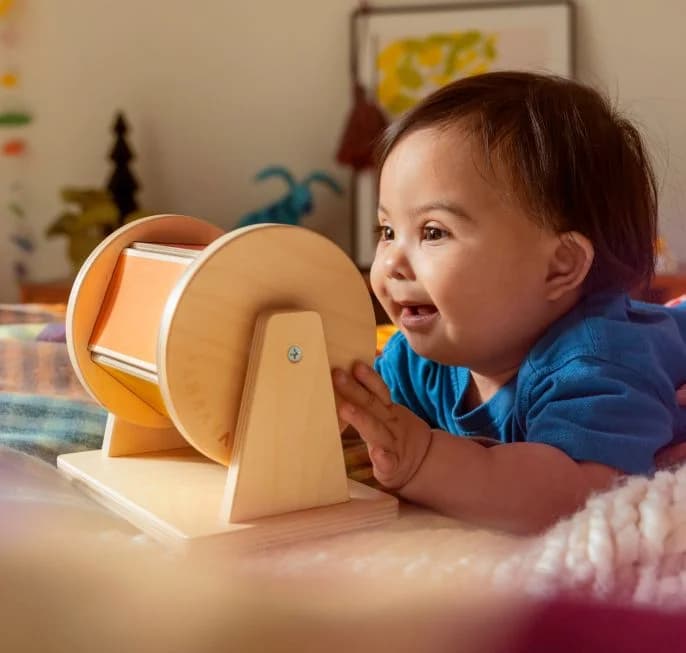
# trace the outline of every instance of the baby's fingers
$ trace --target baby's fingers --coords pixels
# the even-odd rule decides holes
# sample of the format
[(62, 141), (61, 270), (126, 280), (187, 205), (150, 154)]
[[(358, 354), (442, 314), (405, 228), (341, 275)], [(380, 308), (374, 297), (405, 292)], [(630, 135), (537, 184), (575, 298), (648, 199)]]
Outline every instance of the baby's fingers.
[(351, 424), (370, 448), (379, 448), (385, 450), (393, 450), (396, 446), (395, 439), (382, 422), (369, 412), (347, 402), (343, 402), (339, 409), (340, 418)]
[(391, 417), (390, 408), (390, 403), (385, 403), (373, 392), (368, 389), (360, 382), (355, 378), (337, 368), (333, 374), (333, 383), (336, 391), (342, 399), (364, 411), (371, 413), (379, 420), (387, 420)]
[(356, 362), (353, 367), (353, 376), (368, 390), (377, 397), (384, 406), (390, 407), (392, 403), (391, 397), (388, 388), (379, 374), (372, 368), (361, 362)]

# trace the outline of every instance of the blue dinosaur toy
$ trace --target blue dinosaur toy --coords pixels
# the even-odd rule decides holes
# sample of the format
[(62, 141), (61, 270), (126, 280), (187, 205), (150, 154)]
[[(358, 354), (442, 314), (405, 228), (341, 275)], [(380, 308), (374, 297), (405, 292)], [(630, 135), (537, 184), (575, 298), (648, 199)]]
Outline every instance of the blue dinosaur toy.
[(256, 176), (256, 180), (260, 181), (273, 176), (279, 176), (284, 178), (288, 185), (288, 193), (277, 201), (259, 210), (249, 213), (242, 217), (236, 226), (240, 227), (263, 223), (298, 224), (303, 216), (309, 214), (313, 208), (313, 198), (310, 186), (313, 182), (318, 182), (328, 186), (331, 190), (340, 195), (344, 192), (341, 187), (329, 174), (319, 171), (314, 171), (302, 181), (298, 183), (287, 169), (281, 166), (269, 166), (260, 171)]

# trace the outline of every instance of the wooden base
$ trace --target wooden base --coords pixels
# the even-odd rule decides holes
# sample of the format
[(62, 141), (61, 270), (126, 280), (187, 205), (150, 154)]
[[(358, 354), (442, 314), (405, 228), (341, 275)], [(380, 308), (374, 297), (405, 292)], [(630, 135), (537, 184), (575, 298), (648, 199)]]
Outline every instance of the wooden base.
[(62, 455), (58, 459), (58, 468), (96, 499), (155, 539), (174, 547), (185, 548), (211, 545), (232, 548), (261, 548), (378, 525), (397, 518), (398, 502), (394, 497), (349, 479), (351, 500), (346, 502), (237, 523), (227, 523), (220, 518), (221, 506), (225, 491), (227, 471), (225, 467), (208, 459), (190, 448), (118, 457), (108, 457), (99, 450)]

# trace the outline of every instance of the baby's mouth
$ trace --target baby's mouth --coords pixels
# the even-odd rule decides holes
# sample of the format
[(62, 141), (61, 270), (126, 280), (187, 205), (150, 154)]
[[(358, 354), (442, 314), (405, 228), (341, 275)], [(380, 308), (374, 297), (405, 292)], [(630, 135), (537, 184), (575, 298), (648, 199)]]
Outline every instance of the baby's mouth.
[(401, 317), (428, 317), (438, 312), (434, 305), (427, 304), (425, 305), (417, 305), (401, 306)]
[(439, 313), (436, 307), (430, 304), (416, 304), (414, 305), (401, 305), (399, 320), (399, 325), (408, 333), (428, 333), (432, 328), (438, 318)]

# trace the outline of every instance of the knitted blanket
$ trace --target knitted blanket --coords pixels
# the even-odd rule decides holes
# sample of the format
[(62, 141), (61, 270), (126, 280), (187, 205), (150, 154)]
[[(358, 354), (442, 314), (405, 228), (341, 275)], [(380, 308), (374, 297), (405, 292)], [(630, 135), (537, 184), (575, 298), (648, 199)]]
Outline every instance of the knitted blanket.
[(686, 465), (670, 471), (659, 471), (652, 478), (636, 476), (628, 477), (615, 489), (590, 498), (582, 511), (558, 524), (542, 536), (532, 541), (518, 553), (495, 566), (494, 579), (499, 585), (520, 587), (529, 594), (544, 596), (564, 592), (645, 605), (673, 607), (686, 605)]
[(0, 305), (0, 444), (31, 454), (54, 464), (57, 455), (65, 452), (97, 448), (101, 445), (105, 421), (105, 412), (93, 403), (75, 376), (64, 343), (36, 339), (53, 324), (59, 324), (64, 314), (64, 306), (16, 305)]

